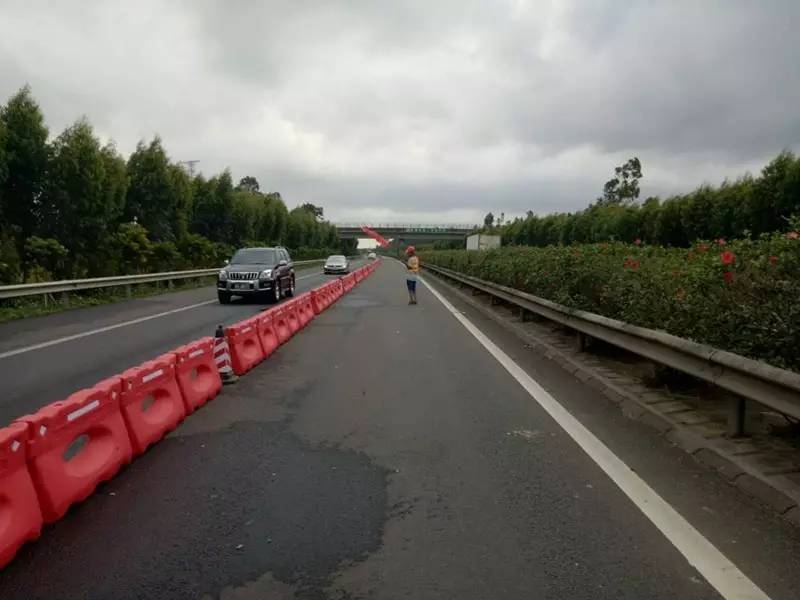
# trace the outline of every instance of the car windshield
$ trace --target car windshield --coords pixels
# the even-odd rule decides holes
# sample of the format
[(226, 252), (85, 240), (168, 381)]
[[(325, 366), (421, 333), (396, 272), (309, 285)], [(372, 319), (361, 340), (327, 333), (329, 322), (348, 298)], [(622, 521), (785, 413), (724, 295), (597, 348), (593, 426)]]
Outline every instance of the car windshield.
[(334, 256), (330, 256), (327, 260), (328, 263), (342, 263), (346, 262), (346, 258), (344, 256), (338, 255), (332, 255)]
[(275, 250), (269, 249), (243, 249), (236, 252), (231, 260), (231, 264), (256, 264), (271, 265), (277, 263)]

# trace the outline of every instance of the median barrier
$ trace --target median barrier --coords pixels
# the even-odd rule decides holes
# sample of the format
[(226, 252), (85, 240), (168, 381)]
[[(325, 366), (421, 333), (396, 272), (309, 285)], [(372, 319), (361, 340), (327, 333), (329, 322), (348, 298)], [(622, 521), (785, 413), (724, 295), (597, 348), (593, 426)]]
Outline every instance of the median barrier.
[(267, 311), (257, 316), (257, 330), (259, 338), (265, 358), (269, 357), (278, 347), (281, 343), (276, 329), (275, 316), (273, 311)]
[(26, 464), (27, 453), (28, 427), (23, 423), (12, 423), (11, 425), (0, 429), (0, 569), (10, 562), (18, 550), (24, 543), (39, 537), (43, 523), (39, 502), (33, 483)]
[(290, 337), (296, 334), (300, 327), (297, 311), (297, 304), (296, 299), (283, 303), (283, 307), (287, 324), (290, 332)]
[(54, 523), (65, 514), (70, 506), (87, 498), (99, 484), (112, 478), (122, 466), (132, 460), (132, 450), (128, 432), (120, 410), (121, 378), (115, 377), (98, 383), (92, 388), (82, 390), (71, 395), (63, 401), (56, 402), (18, 420), (28, 426), (29, 438), (27, 445), (29, 470), (38, 496), (44, 523)]
[(220, 392), (222, 385), (220, 373), (214, 358), (214, 338), (206, 337), (189, 344), (180, 347), (173, 351), (176, 357), (176, 375), (188, 415), (192, 412), (213, 398)]
[(229, 346), (233, 370), (236, 375), (241, 376), (265, 359), (265, 355), (257, 331), (257, 316), (245, 320), (227, 328), (225, 331)]
[(176, 359), (174, 354), (165, 354), (122, 373), (123, 385), (121, 397), (121, 409), (131, 440), (134, 456), (141, 454), (152, 444), (158, 441), (168, 432), (175, 428), (185, 416), (186, 411), (175, 373), (176, 367)]
[(286, 311), (283, 306), (281, 306), (268, 310), (267, 312), (272, 314), (275, 330), (278, 338), (279, 344), (283, 344), (292, 336), (288, 324)]
[(312, 304), (315, 315), (321, 314), (326, 308), (327, 294), (326, 286), (321, 286), (321, 287), (310, 292), (312, 300)]
[(298, 297), (297, 304), (298, 319), (302, 328), (306, 327), (314, 318), (315, 312), (312, 303), (311, 293), (307, 292)]

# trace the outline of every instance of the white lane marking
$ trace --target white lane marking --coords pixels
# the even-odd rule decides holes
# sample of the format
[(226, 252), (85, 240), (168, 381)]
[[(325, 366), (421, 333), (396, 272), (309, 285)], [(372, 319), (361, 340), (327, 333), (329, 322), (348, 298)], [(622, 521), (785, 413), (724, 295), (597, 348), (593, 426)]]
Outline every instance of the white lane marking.
[[(147, 316), (75, 334), (0, 353), (0, 359), (7, 358), (32, 351), (41, 349), (109, 331), (163, 317), (215, 303), (217, 300), (206, 301)], [(298, 280), (316, 276), (322, 276), (320, 272), (296, 278)]]
[(768, 596), (745, 575), (723, 554), (592, 433), (573, 416), (516, 363), (426, 281), (420, 278), (421, 282), (444, 306), (508, 372), (628, 497), (639, 509), (663, 534), (698, 572), (727, 600), (770, 600)]

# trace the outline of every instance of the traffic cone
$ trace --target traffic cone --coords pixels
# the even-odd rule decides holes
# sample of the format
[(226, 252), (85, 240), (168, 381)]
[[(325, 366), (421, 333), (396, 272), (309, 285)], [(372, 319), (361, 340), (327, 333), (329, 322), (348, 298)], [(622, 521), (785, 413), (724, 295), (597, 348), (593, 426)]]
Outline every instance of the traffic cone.
[(223, 384), (229, 384), (234, 383), (238, 380), (238, 376), (233, 372), (228, 344), (225, 336), (223, 327), (219, 325), (215, 332), (214, 358)]

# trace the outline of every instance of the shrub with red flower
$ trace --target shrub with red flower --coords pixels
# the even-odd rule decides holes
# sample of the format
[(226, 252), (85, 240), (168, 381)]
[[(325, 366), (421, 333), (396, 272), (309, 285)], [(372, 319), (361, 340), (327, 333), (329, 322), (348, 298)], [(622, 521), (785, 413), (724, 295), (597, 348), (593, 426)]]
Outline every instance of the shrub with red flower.
[(635, 271), (639, 268), (640, 262), (630, 257), (626, 257), (624, 264), (624, 268)]
[(734, 263), (736, 259), (736, 257), (734, 253), (730, 251), (726, 251), (720, 254), (720, 259), (724, 265), (730, 265)]
[(786, 234), (786, 237), (789, 239), (795, 240), (799, 238), (800, 238), (800, 232), (796, 231), (791, 231)]
[(777, 256), (770, 256), (769, 259), (770, 264), (774, 266), (775, 265), (777, 264), (778, 260)]
[(727, 242), (726, 241), (724, 238), (720, 238), (716, 240), (716, 243), (720, 246), (725, 246)]
[(634, 244), (637, 246), (641, 246), (642, 242), (643, 241), (639, 238), (637, 238), (634, 240)]
[(723, 275), (726, 282), (733, 282), (734, 278), (734, 272), (730, 271), (726, 271)]

